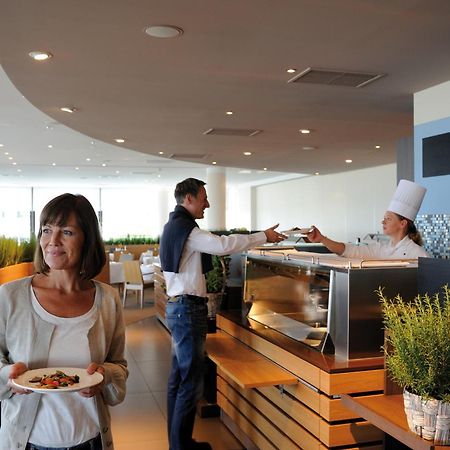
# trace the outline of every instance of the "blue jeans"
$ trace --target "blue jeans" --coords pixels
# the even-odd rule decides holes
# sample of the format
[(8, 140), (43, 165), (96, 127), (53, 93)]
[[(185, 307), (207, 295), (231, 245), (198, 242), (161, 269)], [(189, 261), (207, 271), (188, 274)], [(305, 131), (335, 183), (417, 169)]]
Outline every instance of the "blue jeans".
[(197, 404), (202, 395), (203, 389), (205, 346), (207, 327), (207, 310), (206, 299), (198, 297), (184, 295), (169, 299), (166, 308), (166, 318), (168, 327), (172, 335), (172, 365), (168, 383), (168, 430), (170, 450), (188, 450), (192, 441), (192, 435)]

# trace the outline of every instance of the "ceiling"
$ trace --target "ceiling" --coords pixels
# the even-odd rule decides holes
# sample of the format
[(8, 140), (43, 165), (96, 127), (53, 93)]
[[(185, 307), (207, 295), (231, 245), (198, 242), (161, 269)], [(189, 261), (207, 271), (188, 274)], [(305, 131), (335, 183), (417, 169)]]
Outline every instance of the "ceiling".
[[(3, 3), (0, 19), (0, 63), (11, 81), (25, 98), (8, 100), (0, 106), (0, 141), (16, 158), (23, 170), (17, 175), (5, 155), (0, 155), (0, 182), (24, 176), (50, 179), (65, 166), (65, 177), (116, 182), (124, 178), (157, 180), (158, 175), (192, 176), (217, 161), (217, 166), (230, 167), (228, 175), (244, 182), (276, 178), (282, 174), (329, 174), (395, 162), (396, 140), (413, 134), (413, 93), (450, 79), (450, 2), (446, 0), (244, 0), (164, 0), (95, 1), (15, 0)], [(380, 74), (379, 79), (360, 88), (325, 84), (287, 82), (308, 68)], [(144, 31), (147, 26), (159, 24), (177, 25), (185, 31), (180, 37), (169, 39), (151, 38)], [(259, 130), (252, 136), (231, 136), (204, 134), (209, 129)], [(54, 54), (50, 60), (38, 63), (27, 55), (32, 50), (44, 50)], [(61, 112), (63, 105), (77, 108), (74, 113)], [(122, 145), (112, 145), (118, 136), (126, 139)], [(25, 119), (19, 107), (21, 102), (28, 108)], [(0, 87), (9, 84), (8, 79), (1, 74)], [(310, 134), (300, 134), (299, 129), (311, 129)], [(296, 68), (296, 73), (286, 73), (287, 68)]]

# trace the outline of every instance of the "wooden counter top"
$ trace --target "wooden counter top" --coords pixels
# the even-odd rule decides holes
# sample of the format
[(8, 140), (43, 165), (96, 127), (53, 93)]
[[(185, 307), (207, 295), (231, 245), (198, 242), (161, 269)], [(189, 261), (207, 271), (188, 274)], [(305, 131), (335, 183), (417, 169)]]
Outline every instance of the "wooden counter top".
[(220, 315), (275, 344), (294, 355), (299, 357), (322, 370), (329, 373), (334, 373), (375, 369), (384, 369), (384, 356), (349, 360), (336, 358), (334, 355), (327, 355), (285, 336), (273, 330), (267, 328), (255, 321), (250, 322), (246, 319), (241, 317), (240, 311), (221, 311)]
[(353, 397), (343, 394), (341, 398), (342, 403), (350, 409), (354, 411), (383, 431), (414, 450), (426, 450), (435, 449), (448, 450), (450, 447), (446, 446), (437, 446), (431, 441), (424, 440), (410, 431), (407, 422), (404, 410), (402, 395), (385, 395), (369, 397)]
[(207, 335), (206, 347), (209, 358), (224, 372), (241, 387), (247, 389), (256, 387), (297, 384), (298, 381), (296, 377), (276, 364), (225, 333), (218, 331), (219, 332)]

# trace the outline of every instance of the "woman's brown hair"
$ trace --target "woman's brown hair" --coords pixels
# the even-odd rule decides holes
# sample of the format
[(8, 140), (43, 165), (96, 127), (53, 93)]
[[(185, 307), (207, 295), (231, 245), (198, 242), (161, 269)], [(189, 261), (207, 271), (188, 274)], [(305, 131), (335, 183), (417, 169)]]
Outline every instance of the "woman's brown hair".
[(91, 279), (98, 275), (101, 271), (106, 262), (106, 258), (104, 246), (100, 231), (96, 214), (91, 204), (84, 196), (65, 193), (49, 201), (43, 210), (40, 216), (40, 225), (37, 239), (38, 243), (36, 247), (34, 262), (35, 270), (39, 273), (47, 274), (51, 269), (45, 262), (39, 242), (42, 234), (42, 228), (46, 225), (55, 225), (62, 226), (66, 225), (70, 214), (74, 213), (77, 221), (84, 234), (84, 239), (83, 248), (81, 253), (80, 274), (83, 279)]
[(422, 237), (420, 233), (417, 229), (413, 221), (398, 214), (396, 214), (399, 218), (401, 220), (405, 220), (407, 221), (407, 225), (406, 234), (409, 238), (419, 246), (423, 246), (423, 241)]

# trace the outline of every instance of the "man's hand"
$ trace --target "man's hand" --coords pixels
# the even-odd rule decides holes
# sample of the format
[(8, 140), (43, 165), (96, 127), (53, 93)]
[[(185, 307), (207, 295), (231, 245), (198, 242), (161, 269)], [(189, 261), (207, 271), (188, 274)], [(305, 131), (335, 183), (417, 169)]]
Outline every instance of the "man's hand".
[[(104, 385), (104, 379), (103, 381), (96, 385), (79, 391), (78, 393), (82, 396), (88, 398), (92, 397), (99, 393)], [(94, 372), (98, 372), (104, 376), (105, 372), (105, 370), (102, 366), (95, 363), (90, 363), (86, 370), (88, 374), (92, 375)]]
[(276, 231), (274, 230), (280, 225), (278, 224), (277, 224), (272, 227), (268, 229), (267, 229), (263, 232), (266, 234), (267, 242), (272, 243), (277, 243), (282, 241), (286, 239), (287, 236), (283, 235), (283, 234)]

